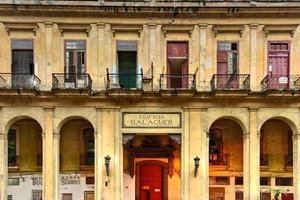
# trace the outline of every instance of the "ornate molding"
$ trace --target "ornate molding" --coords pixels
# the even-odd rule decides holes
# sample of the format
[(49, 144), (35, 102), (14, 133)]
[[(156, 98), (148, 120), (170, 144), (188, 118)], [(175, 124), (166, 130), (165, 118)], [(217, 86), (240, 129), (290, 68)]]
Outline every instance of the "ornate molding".
[(87, 37), (89, 36), (89, 33), (91, 29), (91, 25), (90, 24), (76, 23), (72, 24), (74, 23), (61, 23), (57, 24), (58, 26), (58, 28), (61, 34), (61, 36), (63, 36), (65, 32), (82, 32), (86, 33)]
[(16, 31), (24, 31), (33, 32), (34, 36), (36, 36), (36, 33), (39, 27), (37, 23), (31, 23), (11, 22), (13, 23), (9, 22), (3, 22), (4, 25), (8, 35), (12, 34), (11, 33), (11, 32)]
[(106, 24), (101, 22), (102, 23), (97, 23), (97, 28), (100, 29), (104, 29)]
[(181, 134), (169, 134), (168, 136), (174, 141), (178, 144), (181, 144)]
[(216, 38), (219, 33), (237, 33), (242, 37), (243, 32), (245, 28), (245, 26), (243, 25), (213, 25), (212, 29), (215, 35)]
[(263, 29), (263, 30), (265, 33), (265, 37), (267, 38), (269, 34), (274, 33), (289, 33), (292, 38), (294, 34), (298, 25), (296, 24), (292, 25), (265, 25)]
[(141, 25), (127, 24), (129, 25), (125, 24), (127, 25), (119, 24), (111, 24), (111, 27), (110, 25), (113, 35), (114, 38), (116, 36), (114, 35), (118, 32), (135, 32), (139, 35), (137, 36), (140, 37), (140, 35), (143, 29), (143, 26)]
[(148, 24), (149, 29), (156, 29), (157, 25), (158, 24)]
[(164, 34), (164, 37), (166, 37), (167, 33), (172, 32), (178, 33), (183, 32), (184, 32), (188, 33), (191, 38), (192, 31), (194, 30), (194, 25), (162, 25), (162, 30)]
[(208, 25), (206, 24), (199, 24), (199, 28), (202, 29), (207, 29)]
[(52, 22), (44, 22), (45, 27), (48, 28), (53, 28), (54, 23)]
[(250, 29), (257, 29), (259, 25), (260, 24), (249, 24)]
[(133, 138), (137, 135), (133, 134), (123, 134), (122, 137), (122, 144), (124, 145), (128, 143), (129, 141), (133, 140)]
[(248, 107), (249, 112), (258, 112), (259, 110), (259, 108), (257, 107)]

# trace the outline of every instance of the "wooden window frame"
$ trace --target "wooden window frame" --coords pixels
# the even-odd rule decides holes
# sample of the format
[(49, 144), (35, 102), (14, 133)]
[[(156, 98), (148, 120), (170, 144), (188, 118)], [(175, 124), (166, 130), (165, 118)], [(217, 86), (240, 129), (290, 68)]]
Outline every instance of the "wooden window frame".
[[(217, 46), (216, 50), (217, 48), (216, 61), (216, 74), (218, 74), (218, 56), (217, 56), (219, 51), (221, 52), (225, 52), (225, 51), (225, 50), (219, 50), (219, 45), (221, 43), (232, 43), (230, 44), (236, 43), (237, 45), (237, 50), (232, 50), (226, 51), (227, 52), (233, 52), (237, 51), (236, 52), (238, 56), (237, 57), (237, 69), (236, 74), (239, 74), (240, 72), (240, 41), (238, 41), (232, 40), (234, 41), (228, 40), (218, 40), (217, 42)], [(228, 66), (228, 62), (227, 60), (227, 64)]]
[[(272, 51), (270, 51), (269, 48), (271, 43), (287, 43), (288, 45), (288, 51), (280, 51), (283, 52), (288, 52), (288, 67), (289, 65), (288, 70), (288, 75), (290, 75), (290, 62), (291, 56), (290, 58), (291, 54), (291, 41), (287, 40), (268, 40), (267, 43), (267, 67), (266, 72), (268, 76), (269, 72), (269, 65), (270, 61), (269, 56), (270, 56), (270, 52), (274, 52)], [(281, 52), (279, 51), (273, 51), (276, 52)]]
[[(8, 134), (9, 134), (9, 130), (12, 129), (14, 129), (16, 132), (16, 156), (15, 154), (17, 160), (18, 158), (20, 156), (19, 147), (19, 141), (20, 143), (19, 139), (20, 141), (19, 136), (19, 127), (17, 126), (13, 126), (11, 127), (10, 127), (7, 133)], [(9, 171), (18, 171), (20, 167), (20, 162), (19, 164), (20, 158), (19, 161), (17, 161), (17, 165), (15, 166), (8, 166), (8, 172)], [(7, 156), (8, 154), (8, 146), (7, 148)], [(8, 138), (7, 140), (7, 145), (8, 143)], [(6, 164), (8, 165), (8, 163)]]
[[(66, 75), (66, 70), (67, 64), (66, 60), (67, 56), (66, 58), (67, 50), (67, 42), (76, 42), (83, 41), (84, 43), (84, 48), (85, 46), (84, 51), (85, 55), (84, 56), (84, 72), (82, 73), (87, 73), (87, 43), (85, 39), (65, 39), (64, 42), (64, 72)], [(76, 63), (76, 68), (75, 70), (77, 75), (77, 71), (78, 67)]]

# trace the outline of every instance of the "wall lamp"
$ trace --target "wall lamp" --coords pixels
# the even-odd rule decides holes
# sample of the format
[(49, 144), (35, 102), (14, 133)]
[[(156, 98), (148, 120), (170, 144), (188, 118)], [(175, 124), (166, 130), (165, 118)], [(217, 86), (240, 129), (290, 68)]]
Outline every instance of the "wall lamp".
[(197, 156), (194, 158), (194, 166), (195, 164), (194, 172), (194, 176), (197, 177), (199, 165), (200, 158)]
[(105, 163), (106, 171), (106, 175), (109, 176), (109, 167), (111, 158), (108, 154), (105, 158)]

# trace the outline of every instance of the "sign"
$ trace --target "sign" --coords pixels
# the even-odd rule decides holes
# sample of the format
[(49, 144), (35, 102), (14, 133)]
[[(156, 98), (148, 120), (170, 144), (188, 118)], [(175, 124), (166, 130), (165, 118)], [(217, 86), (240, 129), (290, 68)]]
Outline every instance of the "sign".
[(279, 79), (279, 83), (282, 84), (287, 84), (288, 82), (288, 77), (280, 77)]
[(181, 128), (182, 126), (182, 117), (180, 112), (129, 112), (123, 112), (122, 115), (122, 127), (125, 128)]

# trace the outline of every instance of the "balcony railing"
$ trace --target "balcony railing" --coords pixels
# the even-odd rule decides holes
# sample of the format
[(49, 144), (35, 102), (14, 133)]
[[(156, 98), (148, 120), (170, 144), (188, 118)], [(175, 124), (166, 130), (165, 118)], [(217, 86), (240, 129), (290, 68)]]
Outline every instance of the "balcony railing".
[(83, 165), (88, 166), (93, 166), (94, 164), (94, 152), (90, 152), (90, 153), (81, 154), (80, 156), (81, 164), (80, 162), (81, 166)]
[(285, 158), (285, 167), (292, 167), (293, 165), (293, 155), (286, 155)]
[(8, 156), (8, 167), (18, 167), (19, 165), (19, 156)]
[(209, 154), (209, 164), (212, 165), (228, 166), (229, 166), (230, 156), (230, 154), (228, 153), (224, 153), (226, 154)]
[(109, 73), (109, 71), (107, 68), (107, 79), (106, 88), (110, 90), (113, 89), (138, 89), (142, 90), (143, 88), (143, 70), (141, 70), (141, 73), (134, 74), (126, 73)]
[(38, 90), (41, 82), (39, 78), (35, 75), (34, 74), (20, 73), (1, 73), (0, 76), (0, 89), (33, 89)]
[(52, 89), (63, 89), (61, 90), (70, 89), (77, 90), (88, 89), (88, 90), (92, 88), (92, 81), (89, 74), (85, 73), (81, 74), (71, 73), (53, 73), (52, 76)]
[(250, 75), (248, 74), (214, 74), (211, 80), (211, 87), (212, 91), (221, 90), (250, 90)]
[(263, 167), (267, 167), (268, 165), (269, 156), (266, 154), (261, 154), (260, 157), (260, 166)]
[(192, 90), (196, 89), (196, 75), (194, 74), (184, 74), (180, 75), (172, 74), (161, 74), (160, 77), (160, 88), (161, 90), (174, 89), (187, 89)]
[(261, 82), (261, 86), (263, 91), (272, 90), (299, 90), (300, 88), (300, 76), (283, 76), (267, 75)]

